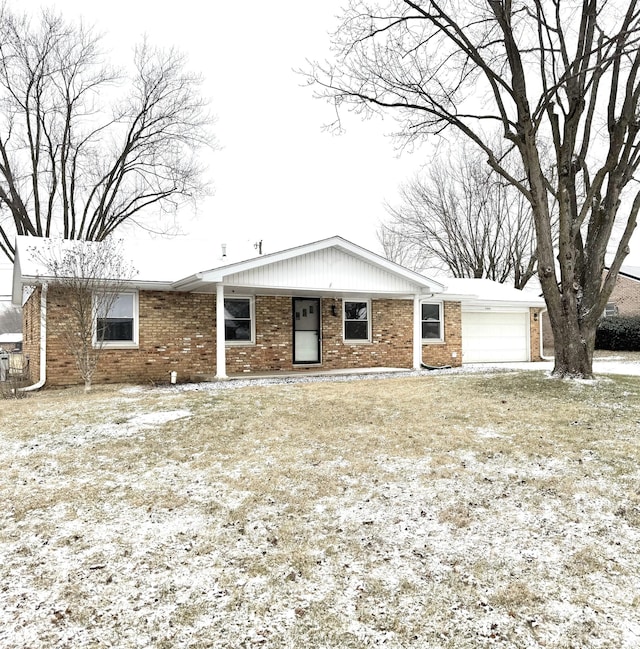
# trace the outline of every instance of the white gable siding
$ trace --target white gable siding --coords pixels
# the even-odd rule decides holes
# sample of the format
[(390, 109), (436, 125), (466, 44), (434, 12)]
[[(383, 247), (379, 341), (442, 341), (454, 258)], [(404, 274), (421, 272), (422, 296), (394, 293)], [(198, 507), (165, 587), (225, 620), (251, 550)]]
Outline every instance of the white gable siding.
[(354, 257), (334, 248), (328, 248), (231, 275), (225, 277), (225, 285), (236, 286), (269, 287), (304, 289), (318, 289), (370, 291), (382, 291), (396, 293), (414, 293), (417, 287), (408, 280), (393, 274), (366, 261)]

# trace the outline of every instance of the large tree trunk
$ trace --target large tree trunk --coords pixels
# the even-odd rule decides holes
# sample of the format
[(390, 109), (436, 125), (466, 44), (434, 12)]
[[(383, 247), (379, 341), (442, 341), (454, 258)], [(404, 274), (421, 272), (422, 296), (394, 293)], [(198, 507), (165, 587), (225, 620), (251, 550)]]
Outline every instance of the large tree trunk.
[[(531, 206), (535, 224), (539, 276), (555, 338), (557, 377), (591, 378), (595, 331), (624, 259), (640, 210), (640, 193), (634, 183), (640, 164), (640, 129), (637, 116), (640, 97), (640, 0), (624, 2), (514, 2), (503, 0), (462, 3), (395, 1), (369, 12), (363, 3), (351, 2), (333, 41), (337, 54), (335, 65), (314, 64), (311, 77), (338, 106), (350, 104), (365, 111), (392, 110), (398, 117), (401, 138), (412, 144), (426, 134), (441, 134), (451, 127), (481, 147), (490, 166), (505, 182), (517, 188)], [(502, 137), (519, 150), (524, 172), (506, 167), (504, 154), (487, 139), (486, 124), (502, 125)], [(612, 243), (616, 249), (605, 274), (605, 256)], [(613, 230), (616, 223), (625, 228), (621, 235)], [(633, 197), (633, 205), (627, 214), (628, 200)], [(482, 86), (482, 100), (475, 92)]]
[(581, 328), (575, 319), (564, 317), (555, 322), (549, 313), (554, 339), (555, 360), (553, 375), (560, 378), (581, 378), (588, 379), (593, 378), (592, 364), (595, 339), (596, 325), (585, 325)]

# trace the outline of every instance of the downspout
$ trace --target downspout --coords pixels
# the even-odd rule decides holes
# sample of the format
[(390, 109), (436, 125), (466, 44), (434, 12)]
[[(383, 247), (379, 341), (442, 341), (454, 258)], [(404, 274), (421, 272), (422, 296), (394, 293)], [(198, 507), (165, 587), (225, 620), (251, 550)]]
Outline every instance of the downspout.
[(47, 296), (48, 286), (45, 282), (42, 286), (40, 305), (40, 355), (39, 372), (40, 376), (37, 382), (28, 386), (17, 388), (17, 392), (29, 392), (38, 390), (43, 387), (46, 381), (46, 345), (47, 323)]

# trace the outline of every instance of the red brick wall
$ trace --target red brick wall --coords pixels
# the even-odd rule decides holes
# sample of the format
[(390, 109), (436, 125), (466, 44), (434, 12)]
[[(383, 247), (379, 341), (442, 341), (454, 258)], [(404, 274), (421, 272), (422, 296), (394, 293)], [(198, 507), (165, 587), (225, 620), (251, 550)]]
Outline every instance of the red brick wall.
[[(324, 297), (321, 301), (322, 363), (318, 365), (293, 365), (292, 297), (257, 296), (255, 300), (256, 344), (245, 346), (226, 346), (227, 370), (228, 374), (267, 371), (307, 371), (317, 369), (332, 369), (378, 367), (413, 367), (413, 300), (371, 300), (372, 341), (362, 343), (350, 343), (343, 340), (342, 300)], [(179, 382), (214, 376), (216, 369), (215, 295), (145, 291), (139, 291), (139, 344), (137, 349), (103, 349), (93, 382), (168, 382), (171, 370), (177, 372)], [(49, 290), (47, 328), (47, 385), (70, 385), (82, 382), (73, 360), (60, 333), (70, 320), (63, 291), (54, 288)], [(457, 365), (461, 364), (461, 314), (460, 303), (445, 302), (444, 309), (446, 342), (422, 345), (424, 363)], [(36, 358), (39, 348), (38, 292), (33, 295), (25, 308), (25, 352)], [(27, 335), (28, 327), (34, 330)]]
[(73, 320), (70, 316), (66, 301), (65, 293), (61, 288), (49, 286), (47, 297), (47, 327), (46, 334), (47, 338), (46, 361), (47, 385), (71, 385), (83, 382), (76, 368), (74, 360), (68, 350), (63, 331), (73, 326)]
[(462, 345), (461, 302), (444, 302), (444, 326), (445, 340), (441, 343), (423, 343), (422, 354), (423, 363), (432, 366), (439, 366), (443, 365), (458, 366), (462, 365)]
[[(321, 364), (302, 365), (293, 363), (292, 297), (257, 296), (255, 300), (256, 328), (256, 344), (249, 346), (227, 346), (226, 351), (227, 372), (232, 374), (262, 371), (300, 371), (374, 367), (412, 367), (412, 317), (413, 302), (409, 300), (371, 300), (372, 341), (351, 343), (343, 341), (342, 299), (321, 298), (322, 358)], [(335, 306), (336, 316), (331, 310)]]
[[(227, 345), (226, 350), (226, 365), (228, 374), (262, 371), (274, 371), (292, 368), (292, 298), (279, 296), (255, 296), (255, 324), (256, 336), (255, 345)], [(215, 334), (215, 316), (213, 324)]]
[(540, 316), (542, 309), (538, 308), (530, 308), (530, 316), (529, 320), (530, 332), (530, 358), (529, 360), (533, 362), (542, 360), (540, 352), (540, 338), (541, 316)]
[(636, 316), (640, 315), (640, 281), (619, 275), (608, 302), (616, 305), (620, 316)]
[[(199, 294), (139, 291), (139, 345), (137, 349), (103, 349), (94, 378), (94, 383), (109, 382), (168, 382), (171, 371), (176, 370), (181, 380), (189, 380), (197, 374), (210, 373), (215, 366), (215, 296)], [(58, 289), (49, 289), (47, 319), (47, 385), (70, 385), (82, 382), (64, 339), (58, 332), (70, 322), (63, 292)]]
[(137, 350), (104, 349), (96, 377), (97, 382), (141, 381), (158, 382), (168, 382), (171, 371), (176, 371), (180, 380), (192, 380), (194, 376), (211, 370), (215, 365), (215, 296), (202, 294), (143, 291), (139, 292), (139, 344)]
[(328, 369), (368, 367), (398, 367), (411, 368), (413, 361), (412, 345), (413, 335), (413, 302), (409, 300), (371, 300), (371, 343), (345, 342), (343, 338), (342, 300), (336, 300), (337, 317), (324, 315), (324, 359)]
[(24, 305), (22, 313), (23, 331), (23, 354), (25, 359), (28, 359), (29, 365), (29, 372), (31, 381), (35, 382), (39, 380), (40, 365), (40, 325), (41, 287), (36, 287), (33, 292)]

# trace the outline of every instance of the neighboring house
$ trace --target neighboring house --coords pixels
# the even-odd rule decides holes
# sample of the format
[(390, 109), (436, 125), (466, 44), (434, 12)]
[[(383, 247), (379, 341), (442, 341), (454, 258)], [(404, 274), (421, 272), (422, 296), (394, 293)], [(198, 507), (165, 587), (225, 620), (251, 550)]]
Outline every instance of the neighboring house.
[(24, 371), (23, 359), (21, 353), (23, 336), (22, 333), (4, 333), (0, 335), (0, 383), (8, 380), (12, 374), (19, 374), (23, 375)]
[[(640, 316), (640, 267), (632, 266), (622, 266), (618, 274), (614, 288), (603, 313), (603, 317), (620, 316)], [(551, 353), (553, 349), (553, 336), (550, 325), (547, 311), (542, 315), (543, 327), (543, 341), (544, 349)]]
[(4, 333), (0, 335), (0, 349), (6, 352), (19, 351), (22, 349), (23, 335), (22, 333)]
[(640, 267), (628, 266), (622, 266), (620, 270), (613, 290), (606, 307), (604, 315), (609, 316), (617, 315), (622, 316), (640, 316)]
[[(337, 236), (324, 240), (175, 279), (135, 277), (121, 293), (112, 310), (101, 323), (109, 332), (94, 382), (167, 382), (173, 370), (180, 381), (225, 379), (231, 376), (265, 373), (377, 368), (415, 368), (485, 361), (540, 360), (539, 313), (545, 304), (539, 297), (485, 280), (453, 280), (450, 287), (407, 269)], [(34, 261), (33, 249), (42, 243), (34, 238), (18, 237), (12, 301), (23, 303), (24, 353), (29, 356), (33, 379), (44, 385), (65, 385), (81, 383), (72, 359), (63, 345), (59, 332), (70, 323), (64, 292)], [(28, 287), (30, 293), (24, 301), (23, 294)]]

